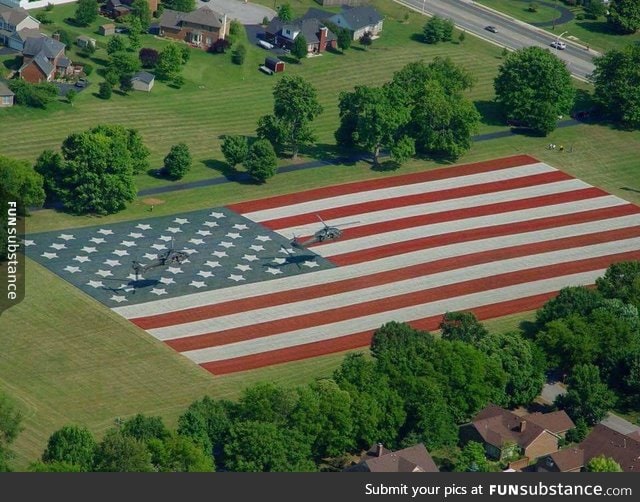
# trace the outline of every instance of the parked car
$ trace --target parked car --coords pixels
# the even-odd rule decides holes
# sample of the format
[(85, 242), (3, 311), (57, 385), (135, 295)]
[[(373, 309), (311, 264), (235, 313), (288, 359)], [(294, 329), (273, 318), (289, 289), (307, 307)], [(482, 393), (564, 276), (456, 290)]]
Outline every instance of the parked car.
[(257, 45), (265, 49), (270, 50), (274, 48), (274, 45), (263, 40), (258, 40), (257, 43)]
[(80, 78), (79, 80), (75, 82), (75, 87), (81, 88), (85, 88), (88, 84), (87, 80), (83, 78)]
[(550, 44), (551, 46), (552, 47), (557, 49), (562, 50), (566, 49), (566, 43), (559, 41), (555, 41)]
[(489, 25), (491, 26), (486, 26), (485, 29), (486, 30), (493, 33), (497, 33), (498, 32), (497, 27)]

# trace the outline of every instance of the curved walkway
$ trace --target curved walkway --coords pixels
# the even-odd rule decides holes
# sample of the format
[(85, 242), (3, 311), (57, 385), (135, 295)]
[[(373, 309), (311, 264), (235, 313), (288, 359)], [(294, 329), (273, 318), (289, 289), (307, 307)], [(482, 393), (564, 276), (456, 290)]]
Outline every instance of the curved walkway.
[[(557, 26), (568, 22), (573, 20), (575, 16), (567, 7), (559, 5), (549, 2), (541, 1), (537, 1), (538, 4), (551, 8), (560, 12), (560, 17), (550, 21), (538, 22), (530, 22), (531, 25), (538, 27), (542, 27)], [(522, 0), (523, 3), (530, 3), (530, 0)]]

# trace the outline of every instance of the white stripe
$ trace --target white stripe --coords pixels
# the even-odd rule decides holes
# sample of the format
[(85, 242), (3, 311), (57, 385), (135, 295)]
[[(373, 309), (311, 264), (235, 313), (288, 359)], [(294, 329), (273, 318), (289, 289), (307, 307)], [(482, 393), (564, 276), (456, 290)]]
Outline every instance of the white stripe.
[(341, 207), (366, 202), (391, 198), (439, 191), (443, 190), (518, 178), (548, 172), (556, 171), (556, 169), (542, 163), (536, 163), (507, 169), (430, 181), (399, 186), (352, 193), (338, 196), (316, 199), (306, 202), (246, 213), (242, 215), (257, 222), (301, 214), (317, 212), (327, 208)]
[[(581, 189), (593, 187), (579, 180), (572, 179), (558, 182), (490, 193), (399, 207), (367, 212), (345, 217), (332, 219), (328, 224), (332, 226), (344, 226), (343, 231), (368, 225), (430, 214), (435, 214), (447, 211), (457, 210), (509, 202), (546, 195), (559, 194)], [(279, 229), (276, 232), (290, 240), (295, 236), (308, 236), (319, 230), (323, 226), (317, 221), (304, 225)]]
[(620, 217), (564, 226), (524, 233), (481, 239), (475, 241), (452, 244), (379, 259), (357, 264), (277, 279), (188, 295), (175, 298), (165, 299), (129, 306), (118, 307), (113, 310), (127, 318), (132, 318), (155, 315), (266, 294), (270, 294), (291, 289), (312, 286), (319, 286), (344, 279), (360, 277), (382, 271), (399, 269), (440, 259), (524, 244), (529, 244), (568, 237), (591, 234), (624, 228), (640, 224), (640, 215), (629, 215)]
[(389, 244), (398, 244), (406, 241), (454, 232), (485, 228), (501, 225), (529, 221), (533, 224), (535, 219), (572, 214), (583, 211), (599, 209), (627, 204), (629, 203), (615, 196), (604, 196), (594, 198), (514, 211), (458, 220), (449, 221), (433, 224), (402, 229), (396, 231), (384, 232), (354, 239), (340, 240), (312, 247), (314, 252), (324, 257), (329, 257), (351, 252), (365, 250)]
[[(492, 276), (562, 263), (611, 255), (640, 249), (640, 238), (635, 238), (549, 252), (471, 266), (404, 280), (302, 301), (236, 313), (209, 319), (149, 330), (147, 331), (159, 340), (166, 340), (219, 332), (224, 330), (245, 327), (249, 328), (260, 323), (326, 311), (344, 307), (445, 286), (471, 280), (487, 278)], [(259, 332), (259, 326), (254, 327)]]
[(606, 269), (592, 271), (563, 276), (465, 295), (401, 309), (374, 314), (338, 322), (225, 345), (184, 352), (182, 354), (199, 364), (255, 354), (320, 341), (324, 341), (368, 330), (373, 330), (392, 319), (400, 319), (407, 322), (441, 314), (447, 311), (466, 310), (482, 306), (555, 291), (567, 286), (593, 284), (596, 278), (602, 275)]

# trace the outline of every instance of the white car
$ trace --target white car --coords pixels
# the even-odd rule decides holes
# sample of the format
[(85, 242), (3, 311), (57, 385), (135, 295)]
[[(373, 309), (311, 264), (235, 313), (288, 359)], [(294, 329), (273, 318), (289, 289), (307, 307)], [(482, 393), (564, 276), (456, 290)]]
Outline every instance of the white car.
[(555, 41), (550, 44), (551, 46), (552, 47), (557, 49), (562, 50), (566, 49), (566, 44), (563, 42), (559, 41)]

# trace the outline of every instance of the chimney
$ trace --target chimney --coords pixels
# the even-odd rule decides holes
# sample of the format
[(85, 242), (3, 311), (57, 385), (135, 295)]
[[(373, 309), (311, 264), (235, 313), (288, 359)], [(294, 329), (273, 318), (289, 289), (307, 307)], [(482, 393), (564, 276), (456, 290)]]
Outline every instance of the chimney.
[(382, 456), (384, 451), (383, 444), (381, 443), (377, 443), (376, 448), (376, 455), (377, 457), (381, 457)]
[(323, 52), (326, 48), (326, 41), (328, 34), (328, 28), (322, 25), (319, 29), (319, 42), (318, 53)]
[(519, 432), (523, 433), (526, 429), (526, 421), (524, 420), (522, 420), (520, 421)]

